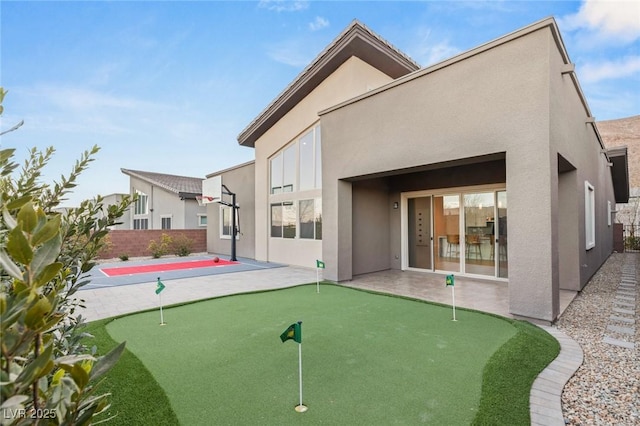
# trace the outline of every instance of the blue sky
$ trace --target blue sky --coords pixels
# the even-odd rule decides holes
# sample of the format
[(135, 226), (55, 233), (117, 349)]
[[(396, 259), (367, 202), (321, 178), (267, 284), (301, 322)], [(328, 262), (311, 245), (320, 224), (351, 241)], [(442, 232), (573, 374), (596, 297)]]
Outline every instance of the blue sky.
[(0, 1), (1, 46), (1, 85), (8, 90), (0, 129), (5, 130), (24, 118), (25, 126), (2, 137), (2, 147), (17, 147), (18, 159), (24, 159), (28, 148), (54, 146), (57, 152), (46, 170), (45, 179), (52, 181), (67, 173), (81, 152), (96, 144), (102, 149), (66, 205), (76, 205), (81, 199), (118, 192), (128, 192), (128, 177), (119, 171), (124, 168), (199, 177), (253, 159), (253, 149), (238, 146), (237, 135), (278, 95), (323, 48), (355, 18), (425, 67), (544, 18), (555, 16), (585, 95), (597, 121), (640, 115), (640, 1), (395, 1), (391, 2), (293, 1), (224, 2), (212, 1), (112, 2)]

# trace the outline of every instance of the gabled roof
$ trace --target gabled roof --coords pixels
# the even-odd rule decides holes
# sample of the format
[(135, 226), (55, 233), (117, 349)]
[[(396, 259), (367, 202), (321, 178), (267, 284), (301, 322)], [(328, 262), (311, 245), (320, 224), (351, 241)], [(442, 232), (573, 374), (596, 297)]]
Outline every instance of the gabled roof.
[[(125, 174), (142, 180), (152, 185), (157, 186), (182, 197), (183, 198), (191, 198), (202, 193), (202, 178), (181, 176), (161, 173), (150, 172), (121, 168), (121, 171)], [(191, 197), (187, 195), (192, 195)]]
[(266, 107), (238, 136), (239, 145), (254, 147), (255, 141), (259, 138), (270, 128), (340, 66), (351, 57), (355, 56), (386, 74), (395, 79), (421, 68), (418, 64), (367, 27), (355, 19), (335, 40), (331, 43)]

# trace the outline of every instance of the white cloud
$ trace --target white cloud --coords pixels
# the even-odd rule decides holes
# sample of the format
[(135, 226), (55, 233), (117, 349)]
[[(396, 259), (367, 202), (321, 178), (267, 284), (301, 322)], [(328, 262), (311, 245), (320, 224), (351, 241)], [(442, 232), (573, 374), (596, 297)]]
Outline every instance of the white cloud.
[(312, 31), (316, 31), (325, 28), (329, 26), (329, 22), (327, 19), (317, 16), (313, 22), (309, 23), (309, 29)]
[(585, 0), (576, 14), (566, 16), (559, 19), (560, 26), (565, 30), (572, 31), (580, 29), (584, 29), (597, 32), (601, 37), (611, 38), (627, 42), (632, 42), (640, 37), (640, 3), (636, 0)]
[(424, 66), (428, 66), (452, 57), (461, 52), (461, 49), (451, 45), (447, 39), (445, 39), (438, 41), (432, 41), (431, 29), (423, 28), (419, 28), (417, 32), (413, 46), (407, 49), (408, 54), (417, 62)]
[(292, 12), (304, 10), (309, 7), (309, 2), (306, 0), (260, 0), (258, 7), (278, 12)]
[(278, 62), (288, 65), (301, 68), (307, 66), (313, 58), (309, 56), (309, 47), (298, 39), (296, 40), (291, 40), (275, 45), (270, 46), (267, 50), (267, 55), (272, 59)]
[(640, 74), (640, 56), (630, 56), (614, 61), (608, 61), (597, 63), (588, 63), (581, 67), (580, 66), (579, 73), (580, 79), (585, 82), (597, 82), (605, 80), (617, 79), (631, 76), (634, 74)]

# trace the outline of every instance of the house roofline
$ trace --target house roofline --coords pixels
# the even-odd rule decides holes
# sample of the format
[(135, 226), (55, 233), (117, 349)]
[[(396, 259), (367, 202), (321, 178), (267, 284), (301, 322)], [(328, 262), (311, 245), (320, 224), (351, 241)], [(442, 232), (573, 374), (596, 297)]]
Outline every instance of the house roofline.
[(270, 128), (322, 82), (326, 78), (351, 57), (355, 56), (368, 63), (384, 73), (395, 79), (420, 68), (418, 64), (388, 42), (356, 19), (335, 39), (239, 134), (237, 139), (240, 145), (254, 147), (257, 140)]
[(248, 166), (255, 163), (255, 159), (247, 162), (236, 165), (225, 169), (214, 172), (211, 173), (206, 175), (206, 178), (210, 178), (216, 176), (238, 169)]
[(133, 170), (124, 168), (120, 168), (121, 172), (125, 174), (136, 178), (148, 183), (159, 187), (173, 193), (178, 194), (182, 192), (177, 189), (156, 180), (152, 179), (140, 173), (152, 173), (161, 175), (170, 176), (181, 178), (198, 179), (202, 179), (200, 178), (185, 176), (167, 174), (154, 172), (146, 172), (138, 170)]

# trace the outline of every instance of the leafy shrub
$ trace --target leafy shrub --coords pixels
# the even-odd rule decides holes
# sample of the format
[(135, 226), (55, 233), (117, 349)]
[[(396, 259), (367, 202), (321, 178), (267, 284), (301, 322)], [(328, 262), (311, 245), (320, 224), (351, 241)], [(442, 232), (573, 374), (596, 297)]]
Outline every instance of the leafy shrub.
[[(42, 171), (55, 151), (51, 146), (43, 152), (32, 148), (21, 170), (13, 159), (15, 149), (0, 149), (0, 334), (1, 338), (0, 365), (0, 396), (3, 425), (30, 424), (54, 424), (79, 425), (90, 424), (94, 415), (107, 410), (109, 406), (108, 394), (96, 394), (97, 382), (117, 361), (124, 348), (124, 343), (100, 358), (81, 341), (89, 335), (81, 329), (87, 324), (77, 310), (82, 302), (73, 295), (88, 282), (87, 273), (94, 265), (99, 252), (105, 248), (108, 231), (130, 206), (131, 199), (126, 197), (117, 205), (105, 207), (101, 196), (84, 201), (77, 207), (61, 215), (56, 209), (75, 185), (78, 176), (86, 169), (99, 148), (95, 146), (77, 161), (69, 176), (62, 176), (60, 182), (46, 183), (41, 181)], [(46, 415), (49, 420), (20, 418), (19, 413)], [(0, 115), (5, 91), (0, 86)]]
[(129, 258), (128, 254), (121, 254), (119, 257), (119, 258), (121, 261), (125, 261), (129, 260)]
[(172, 238), (167, 234), (163, 233), (161, 236), (159, 241), (151, 240), (148, 246), (148, 249), (151, 254), (153, 258), (159, 258), (169, 253), (172, 246)]
[(193, 240), (183, 234), (179, 234), (175, 239), (173, 243), (173, 252), (178, 256), (188, 256), (192, 251), (193, 244)]

